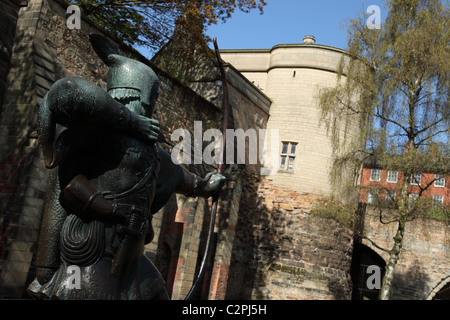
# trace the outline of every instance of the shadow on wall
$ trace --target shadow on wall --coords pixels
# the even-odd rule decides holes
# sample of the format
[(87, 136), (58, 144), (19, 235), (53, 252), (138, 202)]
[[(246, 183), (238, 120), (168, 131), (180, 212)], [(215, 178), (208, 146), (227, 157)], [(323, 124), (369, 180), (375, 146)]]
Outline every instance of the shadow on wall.
[(259, 181), (258, 174), (245, 169), (243, 172), (243, 180), (247, 182), (243, 184), (242, 196), (240, 203), (240, 212), (236, 229), (236, 234), (233, 245), (232, 262), (230, 269), (230, 276), (227, 291), (226, 299), (238, 299), (242, 300), (261, 299), (268, 295), (263, 290), (269, 280), (267, 277), (267, 272), (272, 265), (272, 262), (289, 256), (289, 252), (282, 248), (291, 245), (291, 239), (283, 235), (279, 226), (284, 224), (284, 215), (279, 212), (275, 209), (269, 210), (262, 202), (255, 187)]
[(329, 220), (321, 220), (308, 215), (308, 211), (316, 197), (311, 195), (299, 194), (277, 188), (272, 189), (271, 183), (261, 182), (259, 190), (255, 187), (260, 181), (257, 174), (248, 171), (244, 173), (244, 182), (239, 215), (233, 247), (232, 260), (228, 282), (226, 299), (269, 299), (273, 300), (306, 299), (349, 299), (351, 294), (348, 278), (350, 270), (351, 248), (351, 237)]
[(394, 278), (392, 286), (392, 300), (401, 300), (405, 299), (410, 300), (422, 300), (426, 298), (431, 290), (430, 285), (430, 277), (424, 272), (424, 268), (416, 259), (409, 267), (406, 272), (396, 272)]

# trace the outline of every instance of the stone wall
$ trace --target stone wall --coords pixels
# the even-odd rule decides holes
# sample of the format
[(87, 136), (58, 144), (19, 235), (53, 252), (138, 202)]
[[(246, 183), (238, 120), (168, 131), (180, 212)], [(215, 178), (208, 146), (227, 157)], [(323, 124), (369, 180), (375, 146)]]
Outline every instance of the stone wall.
[[(406, 299), (420, 300), (431, 298), (436, 292), (436, 288), (450, 282), (450, 231), (447, 222), (441, 220), (429, 218), (419, 218), (407, 223), (403, 243), (403, 248), (397, 264), (392, 287), (392, 299)], [(366, 212), (365, 225), (365, 229), (367, 236), (380, 246), (389, 250), (392, 246), (396, 230), (396, 224), (394, 223), (383, 225), (379, 222), (379, 216), (376, 211), (369, 206)], [(388, 263), (389, 256), (384, 252), (371, 246), (370, 243), (362, 242), (377, 252)]]
[[(260, 181), (255, 174), (252, 182), (244, 186), (240, 209), (247, 214), (240, 214), (236, 230), (236, 236), (233, 246), (233, 262), (231, 266), (227, 295), (227, 299), (277, 299), (320, 300), (351, 299), (350, 271), (353, 240), (350, 232), (339, 227), (331, 221), (314, 218), (308, 215), (313, 204), (319, 199), (319, 195), (297, 192), (275, 186), (271, 180), (264, 178)], [(252, 181), (251, 176), (245, 181)], [(260, 185), (257, 189), (253, 185)]]
[(11, 57), (14, 43), (15, 34), (17, 19), (21, 1), (17, 0), (5, 0), (0, 3), (0, 30), (3, 30), (0, 34), (0, 106), (3, 102), (4, 96), (4, 91), (6, 90), (7, 82), (7, 77), (10, 66)]
[[(66, 6), (62, 0), (33, 0), (20, 10), (16, 33), (16, 41), (12, 55), (7, 89), (0, 119), (0, 137), (2, 142), (0, 153), (0, 220), (1, 224), (0, 291), (1, 298), (16, 298), (25, 297), (24, 290), (33, 277), (33, 257), (38, 236), (45, 195), (47, 174), (38, 145), (35, 129), (35, 120), (37, 108), (43, 97), (55, 81), (65, 76), (76, 76), (84, 78), (105, 88), (107, 68), (92, 50), (88, 38), (90, 32), (104, 33), (94, 25), (83, 19), (80, 30), (69, 30), (66, 26), (65, 16)], [(219, 109), (185, 86), (158, 69), (154, 68), (161, 81), (161, 93), (156, 107), (166, 134), (174, 128), (187, 128), (192, 130), (194, 120), (202, 121), (206, 130), (208, 126), (215, 127), (221, 122)], [(143, 57), (133, 50), (116, 43), (125, 54), (148, 63)], [(195, 170), (203, 176), (207, 169), (199, 165)]]
[(10, 71), (8, 75), (4, 101), (0, 118), (0, 170), (1, 174), (0, 189), (0, 220), (2, 231), (2, 256), (0, 260), (0, 297), (13, 298), (21, 297), (32, 260), (35, 243), (39, 232), (40, 218), (44, 202), (46, 173), (40, 158), (36, 137), (33, 132), (35, 115), (37, 108), (33, 44), (33, 40), (36, 33), (41, 7), (41, 1), (35, 1), (21, 8), (18, 16), (17, 27), (15, 31), (15, 41), (11, 57)]
[[(35, 127), (36, 110), (42, 99), (53, 83), (62, 77), (75, 76), (86, 79), (104, 88), (106, 84), (107, 68), (94, 52), (88, 40), (88, 33), (93, 32), (108, 35), (91, 23), (83, 19), (80, 30), (69, 30), (66, 26), (65, 16), (66, 4), (61, 0), (33, 0), (20, 10), (15, 49), (12, 55), (12, 65), (9, 77), (10, 81), (0, 123), (2, 143), (0, 167), (2, 174), (0, 195), (1, 201), (0, 216), (1, 222), (0, 297), (5, 298), (27, 297), (22, 293), (34, 276), (33, 259), (44, 203), (47, 174), (37, 142)], [(156, 232), (154, 241), (146, 247), (146, 253), (161, 270), (167, 281), (173, 299), (184, 298), (198, 270), (209, 222), (209, 204), (203, 199), (188, 199), (178, 195), (172, 197), (167, 206), (154, 216), (153, 224)], [(203, 132), (210, 128), (222, 128), (222, 110), (220, 102), (212, 103), (147, 60), (135, 51), (116, 42), (125, 55), (133, 57), (153, 67), (160, 80), (160, 94), (156, 108), (162, 131), (168, 141), (173, 130), (181, 128), (194, 132), (194, 121), (201, 121)], [(220, 203), (216, 231), (227, 234), (226, 241), (234, 234), (233, 226), (239, 212), (239, 204), (242, 166), (230, 166), (226, 172), (228, 181), (223, 190), (223, 199)], [(244, 129), (263, 126), (268, 117), (267, 110), (260, 110), (252, 99), (246, 98), (237, 80), (231, 89), (233, 98), (230, 128), (234, 126), (233, 115), (240, 120), (236, 123)], [(211, 269), (215, 262), (230, 264), (230, 253), (224, 249), (210, 259)], [(191, 165), (188, 169), (202, 176), (215, 170), (215, 166)], [(214, 244), (220, 243), (221, 236), (217, 236)], [(214, 73), (218, 74), (218, 70), (212, 63)], [(161, 145), (169, 151), (168, 145)], [(250, 116), (245, 115), (251, 109)]]

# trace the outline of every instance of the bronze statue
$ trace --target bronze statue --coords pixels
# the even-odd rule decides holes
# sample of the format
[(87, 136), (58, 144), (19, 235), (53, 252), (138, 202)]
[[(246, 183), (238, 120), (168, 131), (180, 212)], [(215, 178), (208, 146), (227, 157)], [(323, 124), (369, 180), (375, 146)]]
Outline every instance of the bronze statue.
[[(156, 268), (143, 253), (144, 246), (153, 239), (152, 215), (162, 208), (172, 194), (176, 192), (195, 197), (200, 196), (209, 197), (218, 191), (225, 178), (220, 173), (209, 174), (203, 179), (174, 163), (169, 154), (155, 144), (159, 131), (159, 122), (151, 119), (158, 94), (158, 78), (151, 68), (140, 62), (121, 55), (101, 36), (91, 35), (90, 39), (95, 51), (109, 67), (107, 91), (81, 78), (64, 78), (54, 84), (43, 100), (38, 113), (38, 133), (46, 167), (51, 169), (47, 195), (36, 259), (36, 277), (27, 290), (36, 299), (168, 299), (164, 281)], [(72, 270), (74, 265), (80, 273), (79, 288), (73, 288)]]

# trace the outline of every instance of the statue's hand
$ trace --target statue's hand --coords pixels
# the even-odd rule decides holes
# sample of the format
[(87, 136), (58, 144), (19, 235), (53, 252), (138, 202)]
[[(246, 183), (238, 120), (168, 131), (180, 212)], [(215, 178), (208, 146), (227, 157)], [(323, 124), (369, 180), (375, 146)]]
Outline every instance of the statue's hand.
[(145, 117), (145, 116), (138, 115), (138, 120), (137, 118), (133, 126), (134, 130), (139, 138), (144, 140), (145, 141), (150, 143), (154, 143), (158, 138), (159, 133), (160, 129), (159, 125), (159, 121), (155, 119)]
[(207, 180), (206, 184), (203, 189), (203, 194), (207, 195), (208, 196), (213, 196), (220, 188), (225, 181), (226, 177), (220, 174), (216, 173), (209, 173), (205, 176), (204, 180)]

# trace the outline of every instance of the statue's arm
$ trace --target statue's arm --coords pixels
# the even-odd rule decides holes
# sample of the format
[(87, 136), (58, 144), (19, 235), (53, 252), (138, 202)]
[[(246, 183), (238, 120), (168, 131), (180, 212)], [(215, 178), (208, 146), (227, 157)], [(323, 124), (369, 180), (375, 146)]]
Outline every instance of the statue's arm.
[(48, 188), (41, 226), (41, 231), (39, 237), (35, 264), (36, 266), (36, 277), (40, 284), (43, 284), (50, 281), (54, 273), (60, 265), (60, 256), (59, 252), (60, 232), (62, 225), (65, 220), (67, 215), (66, 212), (60, 203), (58, 197), (60, 193), (57, 171), (59, 169), (54, 169), (50, 171)]
[(190, 197), (209, 197), (216, 193), (225, 179), (223, 175), (212, 173), (207, 174), (205, 178), (203, 178), (189, 171), (189, 170), (182, 166), (173, 162), (169, 154), (161, 148), (159, 152), (161, 161), (160, 179), (172, 180), (176, 181), (175, 186), (175, 192)]
[(156, 140), (159, 130), (158, 121), (136, 114), (114, 99), (103, 89), (86, 80), (79, 78), (64, 78), (56, 82), (44, 98), (38, 112), (38, 128), (41, 144), (46, 162), (46, 166), (50, 168), (56, 165), (55, 161), (52, 157), (54, 145), (56, 123), (68, 127), (84, 124), (102, 127), (112, 130), (124, 132), (144, 141), (152, 143)]

